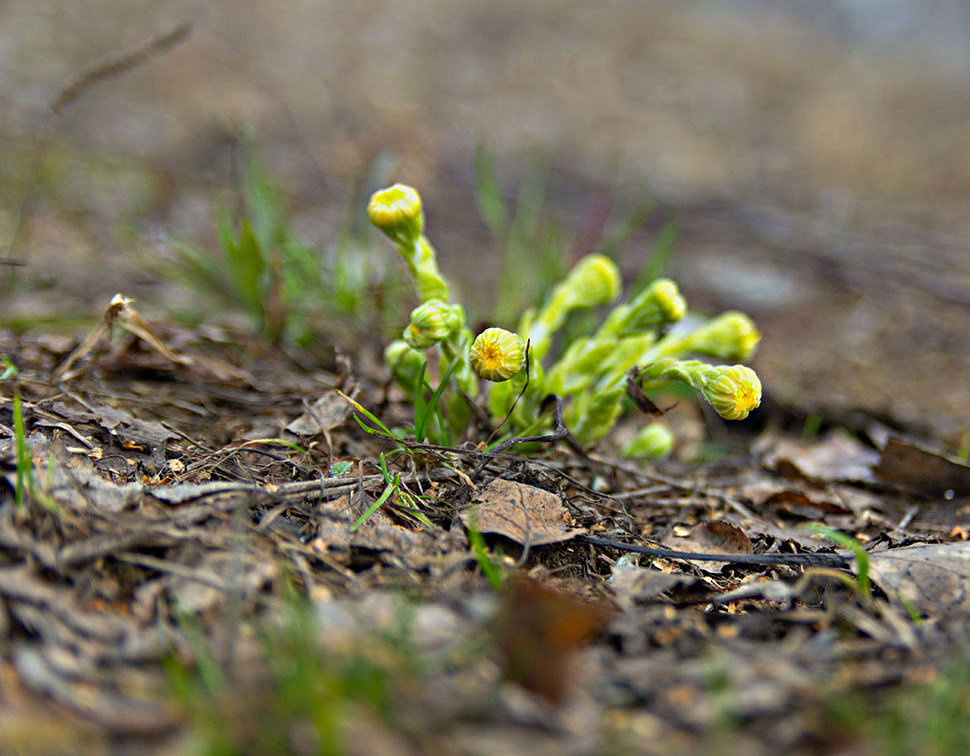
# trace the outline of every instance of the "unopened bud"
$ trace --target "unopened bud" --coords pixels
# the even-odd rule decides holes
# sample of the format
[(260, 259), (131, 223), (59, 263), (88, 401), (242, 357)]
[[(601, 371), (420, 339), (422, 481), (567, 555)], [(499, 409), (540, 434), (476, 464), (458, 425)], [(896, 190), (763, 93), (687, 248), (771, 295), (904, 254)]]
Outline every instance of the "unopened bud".
[(423, 231), (423, 216), (421, 199), (415, 188), (399, 183), (375, 192), (371, 197), (367, 207), (368, 214), (372, 223), (396, 243), (409, 242), (415, 243)]
[(470, 348), (469, 355), (470, 364), (479, 376), (493, 382), (501, 382), (511, 378), (522, 370), (525, 364), (526, 352), (525, 342), (518, 335), (500, 328), (493, 327), (487, 329), (477, 336)]
[(410, 347), (416, 350), (426, 349), (447, 338), (454, 332), (462, 327), (463, 319), (460, 306), (456, 305), (448, 305), (438, 299), (431, 299), (414, 309), (411, 314), (409, 325), (405, 328), (403, 337)]

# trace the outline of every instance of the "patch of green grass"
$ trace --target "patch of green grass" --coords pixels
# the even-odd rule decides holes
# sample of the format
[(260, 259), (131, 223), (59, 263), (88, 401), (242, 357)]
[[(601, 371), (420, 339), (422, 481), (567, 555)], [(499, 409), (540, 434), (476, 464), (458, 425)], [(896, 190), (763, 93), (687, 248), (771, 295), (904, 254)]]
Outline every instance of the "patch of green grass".
[(483, 534), (472, 525), (467, 530), (468, 542), (476, 561), (484, 576), (493, 590), (497, 591), (502, 588), (504, 581), (504, 576), (501, 565), (501, 554), (493, 555), (489, 553)]
[(865, 693), (859, 692), (829, 694), (822, 702), (822, 722), (826, 737), (851, 741), (856, 748), (851, 753), (896, 756), (948, 756), (970, 752), (970, 667), (966, 654), (955, 656), (935, 678), (928, 682), (907, 684), (896, 690)]
[(13, 417), (13, 426), (15, 437), (16, 471), (16, 484), (15, 497), (17, 508), (23, 508), (28, 487), (33, 490), (32, 463), (31, 456), (26, 445), (26, 435), (20, 394), (14, 394), (12, 411)]
[[(200, 293), (200, 310), (212, 312), (228, 307), (247, 314), (252, 329), (275, 343), (286, 340), (304, 348), (339, 331), (339, 323), (371, 327), (395, 295), (385, 276), (388, 261), (380, 246), (372, 243), (370, 226), (360, 212), (358, 190), (352, 190), (336, 242), (319, 249), (302, 240), (293, 227), (286, 197), (265, 167), (255, 142), (240, 136), (240, 158), (236, 207), (216, 206), (214, 217), (220, 249), (219, 255), (184, 239), (170, 238), (167, 243), (175, 255), (160, 269), (163, 274)], [(367, 183), (382, 179), (386, 167), (382, 161)]]
[(189, 720), (189, 750), (198, 754), (225, 756), (253, 753), (268, 754), (310, 753), (336, 756), (348, 752), (349, 727), (355, 722), (376, 721), (390, 727), (396, 727), (395, 691), (420, 679), (423, 673), (413, 647), (409, 609), (403, 602), (393, 623), (380, 630), (352, 634), (345, 643), (334, 645), (325, 637), (314, 606), (290, 586), (282, 606), (270, 616), (243, 630), (253, 640), (257, 653), (231, 665), (221, 661), (197, 620), (184, 617), (180, 624), (192, 650), (193, 665), (172, 657), (166, 662), (173, 694)]
[[(481, 145), (476, 152), (475, 168), (476, 196), (480, 213), (491, 235), (493, 246), (501, 251), (502, 260), (495, 298), (489, 321), (514, 327), (524, 309), (545, 300), (555, 284), (562, 280), (568, 266), (567, 252), (576, 245), (572, 236), (578, 229), (568, 229), (551, 214), (547, 201), (547, 177), (541, 165), (526, 171), (514, 201), (510, 203), (506, 200), (497, 171), (494, 155)], [(619, 220), (593, 230), (596, 236), (583, 242), (583, 253), (597, 252), (615, 259), (629, 239), (641, 229), (652, 213), (654, 205), (652, 199)], [(672, 251), (677, 232), (676, 222), (669, 222), (661, 230), (632, 290), (634, 294), (659, 275)], [(589, 313), (573, 313), (574, 320), (595, 317)], [(589, 330), (587, 322), (576, 326), (581, 330)]]

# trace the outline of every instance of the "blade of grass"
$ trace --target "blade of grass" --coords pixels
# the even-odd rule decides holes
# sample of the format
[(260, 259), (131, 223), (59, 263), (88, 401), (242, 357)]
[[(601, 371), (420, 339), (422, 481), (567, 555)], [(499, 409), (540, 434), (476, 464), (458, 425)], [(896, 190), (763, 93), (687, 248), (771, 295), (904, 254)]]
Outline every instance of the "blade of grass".
[(392, 477), (387, 468), (385, 455), (382, 451), (379, 456), (379, 466), (387, 484), (383, 492), (357, 520), (350, 529), (351, 533), (355, 532), (400, 488), (400, 476), (397, 472)]
[(31, 461), (29, 452), (26, 447), (25, 430), (21, 398), (16, 392), (13, 399), (13, 419), (15, 439), (16, 461), (16, 478), (15, 495), (16, 505), (19, 510), (24, 504), (29, 477), (31, 473)]
[(813, 524), (808, 527), (812, 532), (832, 542), (837, 545), (850, 550), (853, 554), (856, 566), (856, 584), (858, 592), (863, 598), (867, 599), (871, 598), (871, 587), (869, 577), (869, 561), (867, 553), (860, 542), (849, 535), (828, 526), (817, 524)]

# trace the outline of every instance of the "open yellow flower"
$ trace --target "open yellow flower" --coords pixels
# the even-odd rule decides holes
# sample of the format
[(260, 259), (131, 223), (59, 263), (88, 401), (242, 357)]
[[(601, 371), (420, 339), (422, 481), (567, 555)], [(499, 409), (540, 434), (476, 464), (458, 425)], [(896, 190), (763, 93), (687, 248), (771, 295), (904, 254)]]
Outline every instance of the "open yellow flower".
[(526, 348), (525, 343), (521, 337), (504, 329), (494, 327), (487, 329), (477, 336), (471, 346), (469, 353), (470, 364), (479, 376), (493, 382), (500, 382), (510, 379), (524, 368)]

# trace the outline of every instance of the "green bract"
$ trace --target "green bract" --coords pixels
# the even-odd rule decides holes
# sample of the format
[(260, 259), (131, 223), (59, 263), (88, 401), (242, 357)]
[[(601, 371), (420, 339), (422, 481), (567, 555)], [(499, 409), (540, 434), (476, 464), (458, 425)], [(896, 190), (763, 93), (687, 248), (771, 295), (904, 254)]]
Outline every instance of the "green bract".
[[(637, 368), (642, 390), (655, 390), (679, 381), (691, 385), (724, 419), (741, 420), (761, 403), (761, 383), (753, 370), (743, 365), (712, 365), (684, 356), (703, 355), (730, 362), (750, 358), (761, 336), (749, 317), (739, 312), (727, 312), (690, 330), (679, 325), (688, 307), (675, 282), (664, 278), (656, 279), (626, 302), (615, 305), (595, 331), (563, 345), (559, 358), (545, 360), (571, 311), (597, 307), (615, 303), (621, 292), (621, 276), (614, 262), (603, 254), (589, 254), (578, 261), (539, 308), (524, 313), (515, 332), (489, 327), (473, 340), (460, 305), (448, 302), (449, 289), (438, 269), (434, 249), (425, 236), (421, 199), (413, 188), (398, 184), (374, 194), (367, 209), (372, 220), (394, 243), (410, 269), (421, 304), (412, 313), (402, 339), (389, 345), (384, 358), (396, 381), (412, 396), (425, 389), (419, 384), (425, 369), (425, 349), (437, 351), (439, 374), (449, 378), (448, 390), (442, 395), (451, 429), (459, 434), (473, 416), (467, 403), (479, 394), (479, 377), (493, 382), (488, 392), (488, 408), (496, 424), (508, 418), (514, 432), (538, 431), (551, 422), (543, 413), (544, 398), (553, 393), (566, 401), (563, 420), (575, 440), (585, 444), (607, 435), (621, 415), (632, 368)], [(675, 441), (668, 427), (655, 423), (646, 426), (624, 450), (626, 454), (655, 457), (669, 455)]]

